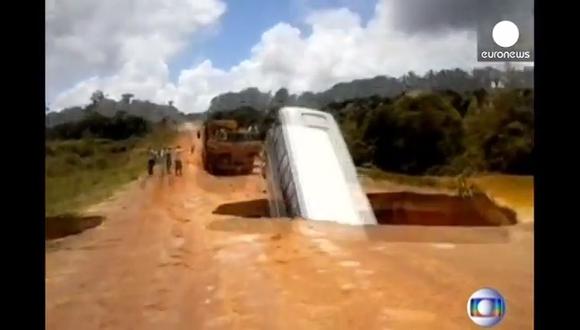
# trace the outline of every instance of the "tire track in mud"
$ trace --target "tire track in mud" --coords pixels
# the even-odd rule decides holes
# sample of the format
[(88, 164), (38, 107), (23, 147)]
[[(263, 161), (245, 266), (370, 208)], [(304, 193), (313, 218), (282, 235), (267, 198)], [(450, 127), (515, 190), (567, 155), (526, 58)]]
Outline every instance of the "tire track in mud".
[[(404, 296), (398, 297), (392, 294), (391, 282), (385, 282), (384, 278), (390, 278), (401, 286), (406, 286), (406, 289), (395, 288), (394, 292), (429, 292), (433, 287), (434, 278), (417, 276), (412, 282), (402, 278), (397, 280), (381, 269), (364, 256), (372, 242), (364, 241), (365, 250), (360, 248), (361, 239), (335, 240), (328, 232), (313, 230), (319, 224), (293, 220), (290, 229), (271, 234), (270, 238), (274, 243), (267, 248), (268, 257), (264, 259), (264, 270), (271, 273), (285, 300), (286, 312), (284, 319), (300, 319), (299, 328), (318, 328), (341, 329), (359, 328), (378, 329), (394, 326), (401, 327), (429, 328), (436, 319), (437, 311), (424, 310), (419, 306), (400, 303), (409, 300)], [(401, 264), (402, 268), (394, 274), (425, 274), (422, 265), (410, 260)], [(444, 263), (434, 262), (433, 267), (445, 267)]]
[[(76, 262), (78, 271), (75, 276), (69, 272), (64, 285), (47, 286), (47, 329), (78, 329), (81, 323), (83, 329), (111, 328), (118, 329), (143, 328), (143, 312), (136, 302), (146, 301), (145, 293), (154, 279), (152, 275), (157, 263), (155, 253), (165, 229), (164, 224), (167, 220), (166, 210), (158, 205), (166, 202), (165, 198), (172, 184), (169, 178), (157, 174), (153, 177), (143, 177), (141, 182), (130, 187), (117, 198), (109, 200), (101, 205), (107, 219), (103, 225), (69, 240), (67, 250), (56, 252), (61, 259)], [(103, 247), (113, 239), (114, 246), (106, 245), (108, 251), (103, 251)], [(83, 248), (88, 240), (93, 249)], [(47, 268), (47, 280), (52, 277)]]
[(117, 265), (110, 265), (114, 272), (110, 274), (99, 276), (103, 279), (114, 279), (113, 287), (120, 287), (124, 290), (116, 290), (112, 298), (107, 300), (101, 300), (102, 314), (101, 328), (127, 328), (132, 327), (145, 328), (145, 320), (142, 316), (142, 309), (134, 302), (142, 302), (147, 300), (146, 290), (142, 288), (150, 288), (149, 283), (154, 279), (152, 271), (156, 265), (155, 252), (159, 241), (164, 232), (163, 223), (167, 219), (163, 208), (156, 207), (157, 203), (163, 203), (167, 187), (162, 177), (149, 178), (152, 184), (147, 194), (135, 202), (129, 198), (124, 202), (128, 205), (121, 216), (126, 216), (129, 235), (124, 240), (122, 250), (115, 254), (123, 256), (121, 260), (117, 260)]
[[(188, 166), (182, 178), (163, 175), (158, 171), (153, 177), (146, 177), (114, 201), (110, 201), (103, 206), (110, 221), (98, 231), (97, 243), (107, 236), (121, 236), (116, 246), (106, 252), (100, 249), (93, 250), (95, 258), (84, 262), (82, 274), (74, 278), (80, 285), (71, 287), (70, 283), (63, 287), (69, 295), (74, 297), (64, 309), (47, 307), (47, 324), (49, 329), (77, 329), (81, 323), (83, 329), (157, 329), (161, 328), (190, 329), (192, 325), (206, 325), (202, 328), (221, 328), (262, 326), (269, 329), (276, 321), (276, 313), (268, 313), (272, 317), (264, 318), (262, 314), (264, 308), (273, 297), (260, 276), (249, 275), (244, 264), (238, 264), (241, 276), (231, 276), (224, 264), (215, 258), (216, 248), (207, 241), (212, 238), (206, 226), (212, 218), (212, 211), (225, 200), (240, 198), (247, 189), (252, 189), (253, 178), (242, 177), (224, 178), (211, 177), (194, 166)], [(91, 257), (85, 251), (73, 250), (78, 256)], [(250, 294), (254, 290), (264, 297), (258, 300)], [(241, 283), (252, 283), (246, 290), (239, 286), (241, 277)], [(186, 162), (192, 164), (197, 160), (196, 154)], [(54, 294), (47, 294), (47, 301), (54, 301)], [(259, 309), (253, 302), (264, 302)], [(78, 237), (81, 242), (86, 236)]]
[[(75, 237), (66, 253), (62, 251), (58, 252), (64, 259), (79, 258), (77, 266), (79, 270), (74, 277), (68, 275), (66, 287), (59, 287), (66, 290), (60, 293), (58, 288), (47, 287), (47, 328), (64, 329), (76, 329), (75, 324), (83, 324), (86, 329), (106, 328), (118, 326), (121, 322), (110, 316), (115, 314), (110, 311), (126, 308), (119, 299), (120, 294), (113, 289), (121, 283), (129, 282), (132, 278), (128, 277), (133, 271), (135, 255), (131, 255), (131, 249), (138, 249), (143, 231), (143, 227), (150, 219), (136, 216), (139, 205), (128, 204), (113, 202), (120, 205), (120, 209), (116, 208), (107, 212), (104, 227), (98, 227), (93, 231), (87, 232)], [(61, 297), (70, 301), (65, 309), (50, 305), (51, 297)], [(144, 192), (139, 193), (147, 199), (154, 193), (154, 189), (148, 189)], [(82, 248), (88, 240), (95, 248), (90, 250)], [(53, 319), (65, 319), (56, 326), (52, 327)], [(115, 255), (115, 264), (111, 264), (110, 255)], [(114, 240), (114, 245), (104, 245)], [(130, 197), (134, 194), (128, 193), (126, 197)]]
[[(199, 146), (193, 155), (187, 154), (183, 178), (170, 176), (146, 178), (103, 206), (107, 218), (102, 225), (70, 239), (66, 249), (47, 254), (47, 329), (345, 329), (432, 329), (435, 323), (449, 329), (464, 329), (469, 326), (463, 303), (460, 312), (454, 312), (455, 302), (448, 304), (447, 300), (464, 296), (462, 291), (477, 283), (478, 265), (464, 265), (475, 253), (476, 243), (459, 253), (453, 244), (432, 245), (429, 241), (417, 242), (400, 230), (385, 235), (381, 232), (368, 239), (352, 237), (350, 228), (333, 229), (318, 223), (272, 219), (249, 219), (212, 213), (222, 204), (262, 197), (263, 183), (259, 175), (239, 177), (215, 177), (208, 174), (199, 166)], [(485, 271), (486, 279), (507, 283), (525, 278), (520, 285), (513, 285), (501, 293), (521, 299), (529, 288), (524, 266), (505, 266), (511, 276), (492, 276), (497, 269)], [(505, 258), (500, 253), (512, 243), (495, 239), (493, 244), (485, 245), (493, 252), (483, 259), (489, 262), (496, 255), (505, 263), (518, 261), (524, 254), (525, 246), (517, 245), (515, 255)], [(516, 328), (528, 328), (528, 316), (532, 307), (514, 307), (509, 314), (517, 321), (505, 320)], [(434, 315), (442, 305), (451, 312), (444, 316)]]
[[(166, 262), (162, 263), (156, 271), (163, 280), (157, 283), (171, 283), (171, 288), (164, 291), (165, 304), (162, 311), (152, 318), (153, 325), (161, 325), (175, 329), (190, 329), (192, 324), (205, 324), (204, 328), (228, 328), (234, 319), (228, 314), (227, 305), (229, 297), (219, 295), (218, 288), (223, 288), (221, 270), (208, 252), (211, 248), (207, 242), (205, 225), (206, 219), (192, 217), (191, 215), (210, 214), (216, 203), (211, 200), (219, 194), (209, 194), (196, 186), (197, 179), (204, 180), (210, 185), (214, 178), (208, 176), (204, 177), (194, 166), (188, 166), (183, 178), (178, 178), (176, 184), (172, 186), (172, 199), (164, 202), (166, 214), (171, 223), (167, 243), (162, 253)], [(162, 305), (158, 303), (150, 307), (157, 308)], [(190, 159), (187, 163), (192, 163)], [(171, 309), (171, 313), (166, 312)]]
[[(158, 252), (150, 256), (151, 262), (148, 268), (136, 268), (133, 263), (127, 266), (125, 275), (141, 272), (151, 274), (147, 276), (139, 276), (142, 280), (141, 284), (136, 284), (136, 288), (148, 288), (142, 300), (126, 297), (120, 300), (135, 301), (143, 301), (142, 308), (134, 308), (132, 312), (141, 314), (128, 318), (134, 320), (141, 320), (136, 324), (126, 324), (131, 327), (136, 326), (141, 329), (157, 329), (161, 326), (177, 329), (180, 324), (189, 324), (181, 322), (180, 318), (191, 313), (179, 313), (181, 305), (191, 306), (193, 302), (183, 297), (183, 288), (194, 275), (191, 257), (191, 243), (196, 239), (185, 241), (196, 233), (190, 233), (185, 226), (188, 221), (184, 221), (185, 217), (175, 208), (181, 204), (184, 195), (182, 178), (175, 178), (171, 176), (161, 176), (159, 180), (154, 183), (154, 192), (152, 198), (143, 210), (144, 215), (153, 212), (157, 216), (150, 217), (144, 216), (144, 221), (137, 237), (141, 236), (143, 228), (148, 231), (158, 231), (157, 238), (150, 243), (155, 243), (150, 249)], [(139, 243), (131, 245), (140, 249)]]
[[(205, 254), (209, 257), (208, 263), (212, 264), (216, 270), (215, 274), (217, 286), (211, 286), (215, 300), (210, 301), (209, 305), (217, 305), (221, 312), (215, 314), (204, 323), (206, 328), (227, 329), (285, 329), (278, 318), (280, 306), (278, 296), (270, 284), (271, 280), (265, 277), (265, 273), (260, 271), (254, 263), (256, 256), (262, 254), (262, 248), (255, 235), (233, 235), (220, 233), (210, 229), (213, 223), (225, 217), (211, 213), (219, 206), (226, 201), (243, 199), (248, 188), (252, 184), (251, 179), (239, 177), (234, 180), (234, 189), (228, 189), (228, 195), (225, 199), (223, 195), (210, 193), (206, 195), (204, 206), (208, 215), (202, 224), (203, 228), (199, 230), (212, 244), (207, 246), (210, 252)], [(214, 180), (219, 181), (219, 179), (208, 175), (205, 179), (207, 183)], [(199, 175), (203, 178), (203, 173)]]
[[(215, 286), (216, 281), (212, 267), (205, 256), (207, 254), (200, 222), (203, 219), (197, 219), (195, 215), (204, 213), (207, 202), (206, 197), (197, 193), (191, 179), (196, 174), (194, 169), (189, 168), (182, 177), (174, 177), (168, 188), (172, 191), (162, 197), (167, 222), (163, 245), (159, 252), (157, 268), (155, 269), (150, 298), (151, 303), (145, 305), (152, 330), (160, 327), (176, 329), (189, 329), (191, 324), (202, 324), (209, 314), (206, 309), (208, 296), (212, 294), (204, 289), (212, 282)], [(191, 158), (187, 158), (185, 163), (190, 163)], [(195, 285), (192, 285), (192, 279), (195, 279)], [(193, 192), (194, 196), (189, 195)]]
[[(291, 230), (284, 234), (281, 234), (277, 244), (270, 245), (268, 252), (275, 265), (265, 269), (270, 269), (281, 287), (290, 292), (286, 297), (287, 301), (285, 305), (292, 308), (291, 314), (296, 318), (302, 317), (302, 326), (308, 328), (327, 328), (338, 329), (361, 328), (376, 328), (377, 323), (373, 318), (376, 314), (368, 294), (360, 295), (361, 291), (368, 289), (364, 274), (355, 271), (362, 268), (355, 258), (330, 240), (320, 235), (313, 235), (305, 236), (301, 227), (307, 225), (302, 221), (293, 221)], [(360, 305), (365, 306), (365, 317), (361, 317), (359, 308), (351, 309)]]

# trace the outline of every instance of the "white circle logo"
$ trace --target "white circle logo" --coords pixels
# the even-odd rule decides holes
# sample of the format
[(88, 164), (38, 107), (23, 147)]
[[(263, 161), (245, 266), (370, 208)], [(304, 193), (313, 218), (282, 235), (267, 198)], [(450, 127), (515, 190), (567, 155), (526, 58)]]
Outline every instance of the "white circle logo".
[(506, 48), (513, 46), (517, 42), (519, 38), (519, 30), (517, 26), (512, 22), (508, 20), (504, 20), (497, 23), (493, 28), (492, 33), (492, 37), (495, 43), (500, 46)]
[(500, 293), (493, 289), (488, 288), (484, 288), (474, 292), (467, 302), (467, 313), (470, 319), (476, 324), (483, 327), (491, 327), (496, 325), (503, 319), (506, 310), (504, 297), (502, 297)]

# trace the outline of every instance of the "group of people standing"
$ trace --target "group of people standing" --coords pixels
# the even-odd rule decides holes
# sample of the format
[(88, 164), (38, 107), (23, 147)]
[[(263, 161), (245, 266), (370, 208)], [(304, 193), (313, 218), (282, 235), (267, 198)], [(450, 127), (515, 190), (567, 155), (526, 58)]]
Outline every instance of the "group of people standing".
[(152, 149), (154, 148), (149, 148), (148, 171), (150, 176), (154, 174), (154, 167), (158, 164), (164, 168), (164, 173), (171, 174), (173, 169), (176, 176), (182, 176), (182, 169), (183, 165), (182, 160), (182, 150), (179, 145), (174, 148), (170, 147), (166, 147), (158, 150)]

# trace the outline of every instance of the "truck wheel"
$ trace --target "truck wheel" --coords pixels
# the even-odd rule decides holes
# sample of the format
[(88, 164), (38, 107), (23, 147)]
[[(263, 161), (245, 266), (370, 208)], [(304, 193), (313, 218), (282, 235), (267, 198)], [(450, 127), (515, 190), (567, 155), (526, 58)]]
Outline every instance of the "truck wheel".
[(215, 174), (214, 172), (214, 168), (210, 160), (207, 160), (207, 169), (206, 169), (208, 173), (213, 174), (211, 175)]

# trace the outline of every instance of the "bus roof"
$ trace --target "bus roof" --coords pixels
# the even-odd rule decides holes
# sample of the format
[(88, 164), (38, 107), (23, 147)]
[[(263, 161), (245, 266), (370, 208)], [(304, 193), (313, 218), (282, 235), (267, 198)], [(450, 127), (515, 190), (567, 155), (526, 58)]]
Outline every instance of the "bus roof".
[(326, 127), (331, 126), (334, 122), (333, 117), (329, 114), (325, 112), (313, 109), (302, 107), (284, 107), (280, 109), (279, 116), (280, 120), (285, 124), (291, 125), (308, 126), (315, 126), (322, 125)]

